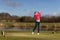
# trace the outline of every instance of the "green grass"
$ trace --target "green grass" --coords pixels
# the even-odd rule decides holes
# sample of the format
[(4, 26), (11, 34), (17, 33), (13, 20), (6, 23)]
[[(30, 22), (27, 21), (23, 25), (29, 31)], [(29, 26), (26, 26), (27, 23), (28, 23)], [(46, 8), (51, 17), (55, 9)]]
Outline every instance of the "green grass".
[(38, 36), (36, 31), (34, 35), (31, 34), (31, 32), (25, 32), (27, 31), (24, 32), (6, 32), (6, 37), (4, 38), (0, 35), (0, 40), (5, 39), (6, 40), (60, 40), (60, 32), (56, 32), (55, 34), (52, 34), (50, 30), (50, 32), (44, 31), (40, 32), (40, 35)]

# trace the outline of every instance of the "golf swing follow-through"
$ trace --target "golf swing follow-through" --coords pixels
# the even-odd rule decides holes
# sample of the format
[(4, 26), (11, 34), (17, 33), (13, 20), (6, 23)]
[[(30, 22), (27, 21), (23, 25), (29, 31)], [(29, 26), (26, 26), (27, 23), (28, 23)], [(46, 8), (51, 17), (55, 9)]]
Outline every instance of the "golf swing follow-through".
[(36, 27), (38, 27), (38, 31), (37, 35), (39, 35), (40, 27), (40, 21), (41, 13), (39, 12), (34, 12), (34, 16), (35, 22), (35, 26), (33, 30), (32, 34), (34, 34), (34, 32), (36, 29)]

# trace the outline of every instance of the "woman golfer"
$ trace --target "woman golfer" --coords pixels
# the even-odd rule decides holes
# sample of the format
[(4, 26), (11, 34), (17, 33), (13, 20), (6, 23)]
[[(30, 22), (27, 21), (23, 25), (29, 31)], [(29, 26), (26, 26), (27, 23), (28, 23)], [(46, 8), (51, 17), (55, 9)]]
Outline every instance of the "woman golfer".
[(34, 12), (34, 16), (35, 22), (35, 26), (33, 30), (32, 34), (34, 34), (34, 32), (36, 29), (36, 27), (38, 27), (38, 31), (37, 35), (39, 35), (40, 27), (40, 21), (41, 13), (39, 12)]

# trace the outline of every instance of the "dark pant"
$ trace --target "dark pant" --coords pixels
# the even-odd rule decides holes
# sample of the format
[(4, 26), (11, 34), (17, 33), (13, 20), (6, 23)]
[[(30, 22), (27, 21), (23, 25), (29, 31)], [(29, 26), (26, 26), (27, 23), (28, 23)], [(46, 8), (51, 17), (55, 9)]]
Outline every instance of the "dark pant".
[(40, 30), (40, 22), (35, 22), (35, 26), (33, 30), (33, 33), (36, 29), (37, 26), (38, 28), (38, 34)]

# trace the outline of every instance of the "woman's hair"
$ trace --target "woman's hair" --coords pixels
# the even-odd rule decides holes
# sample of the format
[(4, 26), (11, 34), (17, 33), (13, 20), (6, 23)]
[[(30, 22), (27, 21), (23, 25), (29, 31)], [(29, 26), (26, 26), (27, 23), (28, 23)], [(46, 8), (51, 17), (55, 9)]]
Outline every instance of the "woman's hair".
[(39, 12), (37, 11), (35, 11), (34, 14)]

